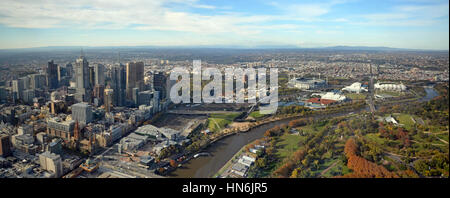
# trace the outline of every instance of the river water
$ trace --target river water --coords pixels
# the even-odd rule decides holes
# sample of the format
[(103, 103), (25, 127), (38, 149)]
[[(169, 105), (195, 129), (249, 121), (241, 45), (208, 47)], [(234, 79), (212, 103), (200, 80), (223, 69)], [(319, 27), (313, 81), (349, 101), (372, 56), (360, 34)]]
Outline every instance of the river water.
[(203, 156), (196, 158), (192, 159), (181, 167), (174, 171), (169, 176), (175, 177), (188, 178), (192, 177), (197, 178), (201, 178), (210, 177), (216, 173), (228, 160), (232, 158), (234, 154), (238, 152), (242, 147), (255, 140), (263, 137), (265, 131), (277, 125), (286, 124), (293, 119), (287, 119), (289, 120), (284, 120), (266, 124), (260, 126), (252, 129), (245, 133), (240, 133), (226, 137), (214, 143), (205, 149), (204, 152), (207, 152), (211, 154), (210, 156)]
[(421, 101), (419, 102), (423, 102), (428, 101), (439, 95), (437, 91), (433, 88), (429, 87), (425, 87), (426, 96), (419, 100)]
[[(265, 132), (269, 129), (277, 125), (288, 124), (290, 121), (299, 118), (290, 118), (261, 125), (252, 129), (248, 132), (231, 135), (219, 140), (209, 146), (201, 152), (206, 152), (210, 154), (209, 156), (203, 156), (189, 160), (189, 161), (168, 175), (169, 177), (190, 178), (204, 178), (211, 177), (221, 168), (244, 146), (257, 139), (262, 138)], [(318, 119), (326, 117), (335, 117), (344, 115), (348, 113), (335, 113), (337, 114), (321, 115), (315, 115), (313, 119)], [(362, 109), (367, 111), (368, 107)]]
[[(284, 120), (278, 121), (262, 125), (252, 129), (245, 133), (240, 133), (233, 135), (231, 135), (215, 142), (204, 150), (202, 152), (210, 153), (212, 155), (199, 157), (190, 160), (181, 167), (177, 169), (168, 175), (169, 177), (188, 178), (204, 178), (211, 177), (231, 159), (242, 147), (255, 140), (263, 137), (265, 131), (277, 125), (288, 124), (291, 120), (299, 118), (291, 118)], [(434, 89), (435, 88), (427, 87), (425, 89), (427, 95), (419, 101), (428, 101), (439, 95)], [(327, 117), (339, 116), (347, 113), (338, 113), (340, 114), (328, 115)], [(316, 119), (324, 116), (317, 115)]]

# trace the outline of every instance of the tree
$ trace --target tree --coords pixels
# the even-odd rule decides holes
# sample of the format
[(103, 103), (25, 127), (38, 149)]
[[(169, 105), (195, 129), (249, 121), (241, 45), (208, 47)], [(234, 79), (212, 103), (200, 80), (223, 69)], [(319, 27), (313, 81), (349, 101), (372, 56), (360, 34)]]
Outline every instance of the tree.
[(317, 171), (319, 168), (319, 161), (318, 160), (314, 160), (313, 162), (314, 166), (316, 169)]
[(175, 160), (171, 159), (170, 162), (170, 166), (172, 166), (174, 168), (178, 166), (177, 162)]
[(290, 178), (298, 178), (298, 173), (301, 172), (300, 168), (297, 168), (293, 170), (291, 175)]

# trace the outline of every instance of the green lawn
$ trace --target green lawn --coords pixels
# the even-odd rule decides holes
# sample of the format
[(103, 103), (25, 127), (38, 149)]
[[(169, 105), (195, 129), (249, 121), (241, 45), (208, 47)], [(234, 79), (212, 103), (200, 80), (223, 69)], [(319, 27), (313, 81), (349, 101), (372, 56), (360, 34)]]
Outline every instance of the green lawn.
[(215, 132), (220, 131), (220, 130), (225, 128), (228, 124), (232, 123), (232, 122), (236, 117), (240, 115), (240, 113), (227, 113), (225, 114), (211, 114), (209, 119), (208, 117), (208, 128), (211, 132)]
[(403, 95), (405, 94), (403, 92), (387, 91), (383, 90), (383, 91), (378, 90), (377, 89), (376, 94), (383, 95), (390, 95), (394, 97), (397, 97)]
[(277, 149), (277, 157), (278, 155), (280, 159), (283, 159), (291, 156), (294, 152), (298, 150), (300, 142), (305, 140), (305, 137), (298, 135), (285, 134), (283, 135), (282, 135), (276, 145)]
[(366, 95), (364, 94), (358, 93), (360, 94), (356, 93), (349, 93), (345, 94), (346, 97), (351, 99), (354, 100), (362, 100), (366, 99)]
[(411, 120), (412, 116), (408, 114), (394, 114), (395, 119), (398, 120), (399, 123), (404, 125), (405, 126), (403, 127), (409, 131), (411, 131), (414, 127), (414, 123), (412, 119)]
[[(426, 138), (420, 138), (422, 137), (418, 134), (417, 134), (413, 136), (412, 135), (412, 139), (416, 141), (418, 141), (420, 146), (424, 146), (424, 144), (433, 144), (445, 146), (446, 144), (441, 141), (440, 140), (436, 138), (436, 136), (431, 134), (427, 136), (424, 137)], [(437, 135), (442, 139), (446, 140), (448, 142), (448, 135), (442, 134), (442, 136)], [(445, 138), (446, 136), (446, 139)]]
[[(339, 159), (331, 159), (329, 158), (325, 160), (324, 161), (322, 164), (319, 164), (319, 169), (312, 168), (312, 171), (311, 171), (317, 178), (320, 174), (320, 173), (335, 163), (336, 162), (341, 160)], [(329, 170), (325, 175), (330, 174), (328, 173), (332, 170)], [(314, 165), (311, 165), (311, 167), (314, 167)]]
[[(315, 133), (321, 130), (324, 126), (317, 127), (315, 131), (314, 127), (311, 125), (307, 125), (302, 127), (297, 128), (299, 131), (305, 133), (305, 135), (308, 134)], [(300, 134), (302, 134), (301, 132)]]
[(384, 145), (386, 141), (390, 141), (384, 138), (378, 136), (380, 135), (373, 133), (368, 133), (370, 134), (366, 134), (365, 136), (367, 139), (376, 143), (379, 145)]
[(215, 132), (219, 131), (224, 128), (233, 121), (219, 118), (208, 118), (209, 121), (208, 126), (208, 127), (211, 132)]
[[(347, 174), (351, 172), (349, 168), (341, 161), (343, 160), (339, 160), (336, 165), (332, 168), (326, 173), (323, 176), (327, 178), (329, 178), (333, 177), (337, 175), (343, 175)], [(335, 162), (334, 160), (333, 163)]]
[(266, 116), (265, 114), (260, 114), (260, 112), (259, 111), (255, 111), (249, 114), (251, 115), (248, 116), (255, 118), (256, 119)]
[(232, 121), (233, 120), (241, 114), (239, 113), (225, 113), (221, 114), (212, 114), (211, 113), (210, 118), (218, 118), (230, 120)]
[(447, 134), (441, 134), (435, 135), (438, 137), (448, 142), (449, 142), (449, 133), (445, 133)]

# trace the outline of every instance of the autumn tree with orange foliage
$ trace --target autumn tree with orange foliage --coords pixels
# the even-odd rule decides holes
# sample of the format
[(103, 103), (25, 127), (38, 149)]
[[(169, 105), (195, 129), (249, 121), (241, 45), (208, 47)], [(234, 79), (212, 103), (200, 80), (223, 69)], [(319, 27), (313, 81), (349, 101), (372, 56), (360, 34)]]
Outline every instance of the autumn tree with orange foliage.
[(348, 160), (347, 166), (354, 171), (341, 177), (348, 178), (397, 178), (400, 177), (396, 174), (387, 170), (387, 169), (382, 166), (378, 165), (363, 158), (357, 155), (358, 150), (358, 146), (356, 142), (353, 138), (349, 138), (346, 143), (344, 150), (346, 156)]
[(303, 118), (304, 119), (299, 119), (290, 121), (288, 124), (288, 126), (292, 128), (296, 127), (305, 126), (308, 122), (308, 120), (307, 120)]
[(178, 166), (177, 162), (176, 161), (172, 159), (171, 161), (170, 159), (170, 166), (174, 167), (174, 168)]

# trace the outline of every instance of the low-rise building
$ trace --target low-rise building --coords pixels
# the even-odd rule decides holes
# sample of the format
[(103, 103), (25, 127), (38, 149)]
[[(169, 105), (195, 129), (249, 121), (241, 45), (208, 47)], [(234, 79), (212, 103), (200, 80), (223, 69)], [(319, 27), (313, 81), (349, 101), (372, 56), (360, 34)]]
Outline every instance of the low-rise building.
[(60, 118), (56, 117), (54, 118), (50, 118), (47, 123), (47, 132), (50, 136), (54, 136), (59, 137), (66, 141), (69, 141), (72, 136), (74, 135), (75, 121), (73, 120), (68, 120), (64, 121)]
[(387, 82), (379, 82), (374, 85), (375, 90), (376, 89), (386, 91), (393, 91), (402, 92), (407, 90), (406, 86), (401, 83), (400, 84)]
[(352, 84), (343, 88), (342, 87), (342, 91), (352, 92), (356, 93), (367, 92), (368, 90), (367, 88), (363, 87), (361, 83), (360, 82), (356, 82)]

